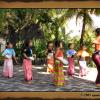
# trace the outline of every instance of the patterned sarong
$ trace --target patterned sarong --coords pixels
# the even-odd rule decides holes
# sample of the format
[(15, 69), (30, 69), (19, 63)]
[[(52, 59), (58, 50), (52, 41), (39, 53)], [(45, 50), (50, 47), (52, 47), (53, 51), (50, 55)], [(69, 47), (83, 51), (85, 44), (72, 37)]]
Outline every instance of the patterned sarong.
[(3, 75), (6, 77), (10, 77), (8, 78), (13, 77), (13, 63), (12, 59), (5, 59), (4, 62)]
[(57, 61), (55, 62), (54, 73), (54, 82), (55, 86), (63, 86), (65, 81), (64, 76), (63, 68), (63, 64), (61, 62)]
[(24, 77), (26, 81), (31, 81), (32, 79), (32, 61), (28, 59), (24, 59), (23, 62), (23, 67), (24, 73)]

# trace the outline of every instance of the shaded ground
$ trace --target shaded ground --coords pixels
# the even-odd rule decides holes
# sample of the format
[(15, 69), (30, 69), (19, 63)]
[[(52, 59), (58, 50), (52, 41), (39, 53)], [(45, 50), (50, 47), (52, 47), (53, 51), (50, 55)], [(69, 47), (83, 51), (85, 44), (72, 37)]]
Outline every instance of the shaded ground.
[[(71, 77), (65, 76), (66, 81), (66, 85), (62, 87), (58, 88), (54, 86), (53, 87), (52, 79), (51, 75), (46, 73), (45, 70), (46, 69), (42, 66), (33, 66), (33, 77), (34, 79), (32, 84), (31, 85), (27, 84), (24, 83), (24, 79), (22, 67), (20, 66), (14, 66), (14, 78), (8, 79), (9, 78), (5, 78), (1, 75), (3, 74), (0, 74), (0, 91), (100, 91), (100, 88), (96, 87), (94, 82), (96, 77), (97, 72), (95, 68), (90, 68), (87, 77), (81, 78), (78, 77), (78, 69), (79, 71), (78, 67), (74, 68), (76, 69), (76, 75), (73, 77)], [(2, 70), (3, 66), (0, 66), (0, 73), (2, 73)], [(64, 69), (66, 69), (67, 69), (65, 65)], [(63, 70), (65, 71), (67, 70)]]

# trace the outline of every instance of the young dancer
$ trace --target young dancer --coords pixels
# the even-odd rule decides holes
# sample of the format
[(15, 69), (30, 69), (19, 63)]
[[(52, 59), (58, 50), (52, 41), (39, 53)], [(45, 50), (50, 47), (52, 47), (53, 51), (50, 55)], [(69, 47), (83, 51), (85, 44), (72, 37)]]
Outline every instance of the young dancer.
[(96, 31), (96, 38), (93, 42), (93, 43), (95, 46), (95, 51), (92, 57), (93, 60), (96, 65), (98, 73), (97, 75), (96, 82), (95, 82), (97, 86), (100, 86), (100, 28), (97, 28)]
[(33, 52), (32, 54), (32, 50), (31, 46), (32, 48), (32, 44), (31, 40), (26, 40), (24, 45), (25, 45), (23, 52), (23, 63), (24, 77), (26, 82), (30, 84), (33, 78), (32, 73), (32, 63), (33, 57), (32, 56)]
[(49, 43), (48, 41), (46, 54), (47, 56), (47, 73), (53, 73), (54, 71), (54, 56), (53, 43), (50, 41)]
[(81, 76), (82, 77), (87, 75), (88, 68), (87, 65), (86, 58), (89, 58), (89, 53), (85, 50), (87, 50), (87, 48), (85, 44), (83, 44), (81, 48), (82, 49), (78, 51), (77, 56), (79, 57), (79, 61), (80, 69), (79, 76)]
[(7, 44), (6, 48), (3, 53), (2, 55), (4, 56), (5, 60), (4, 59), (4, 64), (3, 73), (4, 77), (10, 78), (13, 77), (13, 60), (12, 59), (13, 57), (17, 64), (16, 56), (15, 58), (15, 52), (13, 48), (13, 46), (11, 42), (7, 42)]
[(63, 54), (63, 49), (62, 51), (63, 46), (62, 42), (58, 41), (56, 41), (55, 44), (56, 51), (55, 52), (55, 60), (54, 73), (54, 85), (57, 86), (63, 86), (65, 82), (63, 68), (63, 64), (62, 60), (59, 59), (63, 59), (64, 55)]
[(75, 70), (74, 66), (75, 68), (74, 63), (74, 57), (76, 53), (76, 51), (74, 49), (74, 45), (75, 44), (71, 43), (68, 45), (69, 49), (67, 52), (66, 52), (68, 60), (69, 63), (67, 64), (69, 65), (68, 70), (68, 75), (72, 75), (70, 76), (74, 75), (75, 71)]

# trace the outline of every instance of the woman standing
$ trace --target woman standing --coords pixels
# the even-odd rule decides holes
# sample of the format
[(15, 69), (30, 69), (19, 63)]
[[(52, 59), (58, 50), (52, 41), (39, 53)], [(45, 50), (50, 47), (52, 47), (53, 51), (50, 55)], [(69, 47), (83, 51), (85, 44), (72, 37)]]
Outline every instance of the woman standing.
[(64, 77), (63, 66), (62, 60), (59, 59), (63, 59), (63, 49), (62, 51), (63, 46), (62, 42), (58, 41), (56, 41), (55, 44), (56, 51), (55, 52), (55, 60), (54, 73), (54, 85), (57, 86), (63, 86), (65, 81)]
[(31, 40), (26, 40), (25, 42), (25, 46), (23, 52), (23, 64), (24, 76), (25, 80), (27, 83), (31, 83), (32, 79), (33, 79), (32, 74), (32, 59), (33, 61), (32, 54), (32, 50), (31, 46), (32, 48), (32, 44)]
[(96, 65), (98, 73), (97, 76), (96, 81), (96, 85), (99, 86), (100, 86), (100, 28), (97, 28), (96, 31), (96, 38), (93, 42), (93, 43), (95, 46), (95, 51), (92, 57), (93, 60)]

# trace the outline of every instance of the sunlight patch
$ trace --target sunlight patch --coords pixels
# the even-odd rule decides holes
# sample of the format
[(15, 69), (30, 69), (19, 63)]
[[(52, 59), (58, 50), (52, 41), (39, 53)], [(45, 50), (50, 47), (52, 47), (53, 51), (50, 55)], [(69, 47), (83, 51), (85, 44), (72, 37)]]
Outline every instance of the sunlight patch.
[(51, 73), (43, 72), (36, 72), (39, 74), (49, 74)]
[(43, 69), (43, 67), (32, 67), (35, 69)]

